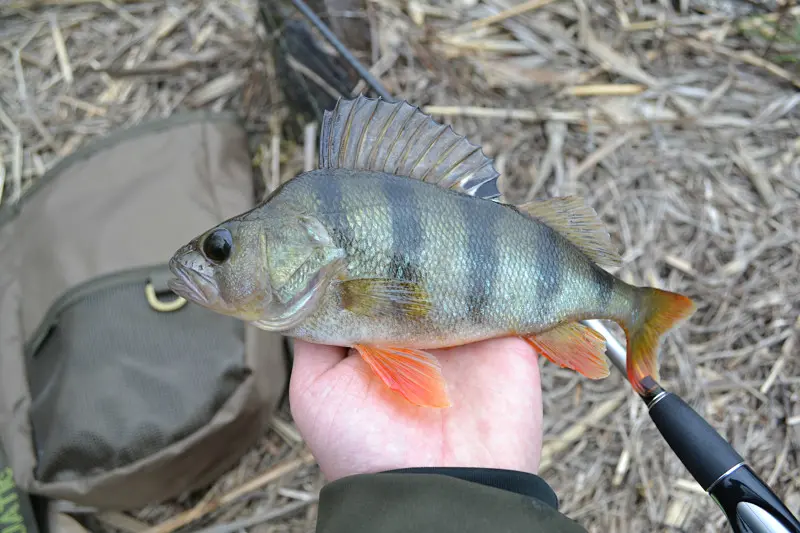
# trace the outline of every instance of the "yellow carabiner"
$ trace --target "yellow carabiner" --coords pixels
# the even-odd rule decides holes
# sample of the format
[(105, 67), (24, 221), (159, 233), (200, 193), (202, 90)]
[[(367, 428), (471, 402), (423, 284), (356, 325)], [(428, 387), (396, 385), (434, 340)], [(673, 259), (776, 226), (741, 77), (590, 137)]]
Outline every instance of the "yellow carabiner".
[(173, 312), (178, 310), (184, 306), (188, 301), (179, 296), (175, 299), (167, 302), (160, 301), (151, 283), (148, 282), (145, 288), (145, 293), (148, 304), (155, 310), (161, 312)]

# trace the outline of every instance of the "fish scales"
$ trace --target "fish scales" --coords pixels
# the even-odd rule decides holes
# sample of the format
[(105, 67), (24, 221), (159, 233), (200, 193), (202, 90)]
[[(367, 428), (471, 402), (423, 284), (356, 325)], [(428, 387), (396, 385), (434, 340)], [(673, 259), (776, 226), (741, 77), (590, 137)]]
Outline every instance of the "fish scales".
[(341, 101), (324, 116), (319, 148), (319, 168), (297, 176), (280, 186), (261, 205), (212, 227), (176, 251), (169, 264), (176, 278), (169, 283), (175, 293), (207, 308), (295, 338), (355, 348), (383, 383), (416, 405), (445, 408), (451, 404), (440, 364), (426, 349), (455, 346), (493, 337), (518, 336), (550, 361), (597, 380), (609, 374), (604, 338), (578, 321), (589, 318), (614, 320), (623, 327), (628, 343), (627, 378), (639, 395), (647, 392), (649, 376), (658, 381), (657, 355), (662, 336), (695, 313), (693, 300), (673, 292), (628, 284), (601, 268), (620, 265), (621, 260), (595, 212), (576, 196), (560, 197), (514, 205), (499, 202), (498, 172), (479, 147), (406, 102), (388, 102), (361, 97)]
[(390, 259), (390, 267), (386, 273), (387, 277), (394, 277), (415, 282), (421, 281), (420, 272), (414, 265), (419, 265), (425, 251), (425, 227), (417, 216), (401, 216), (405, 213), (418, 213), (418, 201), (413, 191), (408, 189), (395, 189), (388, 180), (381, 180), (380, 184), (383, 197), (391, 223), (392, 243), (391, 253), (387, 254)]
[[(382, 173), (317, 170), (296, 178), (280, 192), (279, 200), (308, 209), (327, 227), (348, 258), (347, 278), (370, 278), (391, 277), (420, 283), (429, 295), (433, 309), (422, 318), (413, 319), (400, 315), (355, 316), (342, 309), (341, 298), (334, 290), (304, 326), (290, 333), (330, 344), (348, 345), (367, 334), (371, 343), (402, 342), (425, 348), (447, 346), (513, 332), (532, 333), (546, 329), (569, 316), (606, 314), (598, 305), (595, 272), (586, 258), (555, 232), (526, 215), (497, 204), (448, 191), (420, 181)], [(302, 199), (309, 197), (312, 190), (315, 201), (310, 204)]]
[(494, 298), (493, 289), (503, 280), (497, 279), (502, 273), (499, 262), (503, 256), (500, 241), (492, 237), (499, 231), (504, 213), (500, 210), (476, 210), (470, 202), (459, 202), (459, 209), (465, 230), (466, 246), (466, 262), (467, 266), (462, 286), (466, 294), (465, 308), (474, 327), (479, 326), (483, 321), (483, 317), (491, 312), (501, 302)]
[[(407, 210), (398, 205), (394, 211), (396, 216), (404, 218), (411, 216), (417, 216), (423, 229), (420, 248), (419, 267), (423, 285), (428, 292), (433, 306), (433, 312), (429, 314), (428, 324), (442, 334), (460, 326), (469, 315), (470, 281), (470, 246), (468, 230), (468, 221), (457, 204), (445, 195), (431, 194), (431, 185), (415, 180), (404, 180), (392, 179), (392, 189), (406, 188), (412, 191), (414, 202)], [(413, 183), (422, 187), (409, 186)]]

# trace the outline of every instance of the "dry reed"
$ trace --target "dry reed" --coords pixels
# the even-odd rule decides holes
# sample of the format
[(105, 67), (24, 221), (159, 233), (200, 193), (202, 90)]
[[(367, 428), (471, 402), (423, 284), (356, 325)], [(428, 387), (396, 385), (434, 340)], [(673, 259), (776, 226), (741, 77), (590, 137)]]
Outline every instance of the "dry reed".
[[(363, 5), (373, 36), (372, 50), (361, 56), (392, 93), (419, 105), (484, 147), (503, 171), (502, 189), (508, 201), (572, 194), (584, 196), (606, 222), (625, 262), (617, 273), (627, 281), (685, 292), (700, 303), (696, 318), (668, 338), (662, 353), (663, 378), (728, 438), (797, 513), (800, 509), (800, 180), (799, 9), (790, 1), (782, 12), (775, 5), (727, 1), (630, 3), (608, 0), (534, 0), (515, 4), (505, 0), (371, 0)], [(261, 134), (254, 164), (268, 190), (307, 167), (308, 153), (294, 140), (282, 139), (278, 123), (290, 115), (276, 88), (266, 48), (271, 39), (259, 26), (255, 2), (57, 1), (14, 1), (0, 8), (0, 201), (12, 203), (60, 158), (110, 130), (191, 107), (240, 110)], [(625, 385), (618, 373), (596, 383), (543, 362), (545, 452), (542, 474), (559, 494), (563, 511), (593, 532), (678, 529), (700, 532), (726, 531), (723, 519), (657, 434), (638, 399), (616, 393)], [(128, 514), (102, 513), (90, 518), (108, 531), (170, 531), (191, 521), (191, 530), (231, 531), (262, 519), (271, 521), (249, 531), (313, 531), (317, 492), (324, 482), (313, 464), (293, 459), (303, 444), (285, 406), (273, 428), (236, 468), (207, 491)], [(283, 464), (291, 465), (265, 485), (251, 481)], [(671, 5), (694, 5), (695, 11), (683, 12)]]

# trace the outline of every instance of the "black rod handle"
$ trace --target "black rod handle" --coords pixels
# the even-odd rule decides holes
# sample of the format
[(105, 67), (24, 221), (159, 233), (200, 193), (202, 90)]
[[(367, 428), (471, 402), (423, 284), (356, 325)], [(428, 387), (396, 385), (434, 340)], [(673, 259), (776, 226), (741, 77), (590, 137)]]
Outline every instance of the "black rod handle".
[(774, 493), (765, 482), (758, 477), (729, 443), (693, 409), (679, 397), (658, 387), (653, 395), (645, 399), (648, 405), (651, 418), (669, 445), (690, 473), (709, 494), (725, 514), (735, 533), (800, 533), (800, 522)]
[(722, 510), (735, 531), (745, 533), (800, 533), (800, 522), (783, 503), (771, 490), (766, 483), (759, 478), (748, 465), (744, 464), (722, 478), (708, 492)]
[(683, 400), (674, 394), (662, 390), (649, 403), (649, 415), (667, 442), (691, 474), (706, 491), (727, 472), (736, 466), (745, 462), (732, 446), (703, 418)]

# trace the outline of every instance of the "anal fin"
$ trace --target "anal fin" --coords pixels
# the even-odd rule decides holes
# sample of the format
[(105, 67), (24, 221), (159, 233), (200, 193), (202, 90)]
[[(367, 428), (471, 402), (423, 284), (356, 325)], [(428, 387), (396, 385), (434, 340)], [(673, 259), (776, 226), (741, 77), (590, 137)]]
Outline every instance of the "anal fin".
[(541, 201), (534, 201), (516, 206), (517, 209), (539, 220), (564, 237), (577, 247), (593, 261), (601, 266), (618, 266), (621, 262), (621, 258), (618, 252), (614, 249), (608, 233), (595, 210), (586, 204), (579, 196), (563, 196)]
[(605, 353), (606, 345), (604, 337), (587, 326), (579, 323), (568, 323), (556, 327), (540, 334), (520, 336), (538, 352), (555, 364), (578, 372), (589, 379), (601, 379), (607, 377), (610, 373), (607, 359)]
[(355, 345), (354, 347), (364, 360), (379, 377), (387, 387), (397, 392), (410, 402), (418, 406), (436, 408), (446, 408), (451, 406), (445, 380), (441, 372), (440, 364), (434, 356), (423, 351), (409, 348), (385, 347), (380, 347), (368, 345)]

